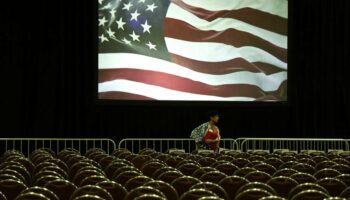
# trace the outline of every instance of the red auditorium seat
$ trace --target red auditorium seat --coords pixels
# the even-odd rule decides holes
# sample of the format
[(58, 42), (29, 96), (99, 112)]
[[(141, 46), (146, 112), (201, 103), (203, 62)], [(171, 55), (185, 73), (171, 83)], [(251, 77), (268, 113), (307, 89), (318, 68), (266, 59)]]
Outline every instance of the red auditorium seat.
[(302, 163), (298, 163), (300, 164), (297, 164), (293, 166), (292, 165), (292, 169), (294, 169), (300, 172), (308, 173), (310, 174), (314, 174), (315, 172), (315, 168), (312, 166), (308, 164)]
[(264, 161), (265, 159), (265, 157), (260, 155), (252, 155), (252, 156), (248, 158), (251, 162), (256, 161)]
[(54, 171), (61, 175), (61, 178), (62, 176), (65, 180), (66, 179), (68, 178), (68, 174), (65, 172), (67, 171), (65, 171), (56, 165), (57, 166), (47, 166), (42, 168), (41, 171), (46, 171), (46, 170), (50, 171)]
[(188, 190), (194, 185), (202, 181), (200, 181), (200, 180), (191, 176), (182, 176), (175, 179), (171, 182), (171, 184), (176, 190), (178, 194), (182, 194)]
[(98, 162), (101, 166), (101, 169), (104, 170), (105, 170), (106, 167), (113, 161), (117, 159), (117, 158), (113, 156), (109, 156), (109, 155), (105, 157), (100, 159)]
[(152, 179), (148, 177), (143, 175), (139, 175), (139, 176), (134, 177), (125, 182), (124, 187), (125, 185), (125, 188), (129, 191), (135, 188), (143, 185), (148, 182), (152, 180)]
[(231, 156), (227, 155), (221, 155), (215, 160), (220, 161), (227, 161), (231, 162), (235, 159)]
[(135, 155), (135, 156), (137, 155), (129, 151), (125, 151), (120, 153), (115, 157), (122, 159), (126, 159), (125, 158), (131, 155)]
[(26, 168), (20, 165), (8, 165), (4, 167), (3, 170), (6, 169), (14, 170), (15, 171), (19, 173), (23, 176), (24, 180), (24, 184), (25, 182), (26, 184), (30, 183), (31, 176), (29, 172), (28, 172)]
[(224, 160), (220, 160), (222, 161), (217, 161), (211, 164), (210, 167), (216, 168), (215, 167), (221, 164), (229, 163), (232, 164), (231, 162)]
[(124, 198), (127, 194), (127, 189), (126, 191), (125, 187), (120, 184), (113, 181), (111, 181), (107, 180), (107, 181), (100, 182), (95, 185), (102, 187), (100, 188), (102, 188), (106, 190), (110, 193), (114, 200), (119, 199), (124, 199)]
[(350, 174), (342, 174), (335, 177), (336, 178), (342, 181), (348, 186), (350, 186)]
[(199, 182), (191, 187), (190, 190), (193, 189), (200, 189), (200, 188), (208, 190), (213, 192), (219, 197), (223, 199), (227, 199), (229, 198), (227, 193), (224, 188), (223, 188), (217, 184), (209, 182)]
[(288, 199), (292, 199), (295, 195), (303, 191), (312, 189), (313, 190), (318, 190), (328, 195), (329, 195), (328, 191), (323, 187), (317, 184), (313, 183), (303, 183), (298, 185), (292, 189), (290, 191), (288, 195)]
[(200, 178), (201, 181), (205, 182), (207, 181), (215, 183), (219, 183), (220, 181), (221, 180), (227, 176), (225, 173), (218, 171), (210, 171), (212, 172), (208, 172), (202, 175)]
[(337, 164), (332, 166), (329, 168), (337, 170), (338, 171), (342, 174), (350, 174), (350, 165), (341, 164)]
[(86, 194), (86, 195), (79, 196), (73, 199), (70, 200), (104, 200), (104, 199), (96, 195), (90, 195)]
[(69, 168), (74, 164), (78, 162), (80, 162), (84, 160), (87, 160), (87, 158), (83, 156), (79, 155), (74, 155), (70, 157), (65, 162)]
[(26, 189), (21, 192), (22, 193), (27, 193), (31, 192), (41, 194), (50, 199), (51, 200), (60, 200), (58, 196), (55, 193), (48, 189), (43, 187), (33, 186), (35, 187), (31, 187)]
[(138, 155), (132, 159), (131, 162), (132, 163), (133, 163), (136, 168), (141, 169), (142, 165), (147, 161), (152, 159), (152, 157), (147, 155)]
[(257, 170), (265, 172), (271, 175), (271, 176), (276, 172), (276, 168), (274, 166), (264, 163), (260, 163), (258, 164), (253, 166), (253, 168), (257, 169)]
[(104, 174), (99, 171), (98, 171), (94, 169), (93, 170), (87, 169), (89, 170), (79, 170), (75, 176), (73, 177), (72, 181), (75, 185), (80, 186), (82, 180), (88, 177), (93, 176), (104, 176)]
[(108, 180), (105, 176), (97, 175), (91, 175), (93, 176), (89, 176), (85, 178), (80, 182), (79, 187), (87, 185), (96, 185), (98, 183)]
[(119, 160), (115, 160), (113, 161), (109, 164), (108, 164), (104, 170), (104, 171), (106, 175), (106, 177), (111, 179), (114, 172), (121, 167), (127, 166), (127, 164)]
[(345, 165), (350, 166), (350, 162), (343, 158), (335, 158), (330, 160), (332, 160), (332, 161), (338, 164), (342, 164)]
[(128, 171), (133, 171), (139, 173), (137, 174), (141, 174), (141, 171), (133, 166), (124, 166), (114, 171), (114, 172), (111, 179), (113, 180), (122, 173)]
[(257, 188), (252, 188), (254, 189), (249, 189), (237, 194), (235, 200), (254, 200), (259, 199), (263, 197), (271, 196), (272, 194), (265, 190)]
[(166, 165), (158, 161), (151, 161), (153, 162), (148, 162), (143, 165), (141, 169), (141, 172), (145, 175), (149, 177), (152, 177), (153, 174), (156, 170), (161, 168), (165, 166)]
[(29, 193), (22, 193), (18, 195), (15, 199), (16, 200), (50, 200), (50, 199), (42, 194), (31, 192), (27, 192)]
[(197, 161), (203, 158), (202, 157), (202, 156), (194, 154), (191, 154), (185, 158), (188, 160), (192, 160)]
[(284, 163), (281, 159), (277, 158), (269, 158), (265, 160), (264, 161), (264, 162), (271, 165), (275, 167), (275, 169), (279, 169), (280, 166)]
[(297, 161), (297, 158), (294, 156), (287, 155), (283, 155), (281, 158), (282, 161), (286, 163), (287, 162), (293, 161)]
[(13, 161), (21, 163), (27, 170), (30, 173), (32, 173), (34, 169), (34, 165), (29, 159), (22, 157), (16, 157), (18, 158), (13, 159)]
[(236, 165), (229, 163), (223, 163), (221, 164), (220, 164), (216, 166), (215, 165), (215, 169), (217, 169), (219, 171), (224, 173), (229, 176), (235, 174), (233, 173), (239, 169)]
[(113, 156), (118, 157), (118, 155), (124, 152), (128, 152), (131, 153), (128, 149), (122, 148), (118, 149), (116, 149), (110, 154)]
[(318, 190), (307, 190), (303, 191), (298, 193), (299, 194), (294, 195), (292, 199), (290, 200), (324, 200), (322, 199), (327, 198), (330, 196), (325, 193)]
[(241, 168), (235, 171), (233, 175), (235, 175), (243, 177), (249, 173), (253, 171), (257, 171), (255, 168), (251, 167), (244, 167), (242, 168)]
[(148, 182), (143, 185), (146, 186), (150, 186), (154, 188), (159, 190), (160, 191), (165, 195), (168, 200), (177, 200), (179, 196), (175, 188), (171, 185), (170, 184), (163, 181), (158, 180), (154, 180), (149, 182)]
[(58, 179), (62, 179), (62, 178), (57, 176), (51, 175), (47, 175), (43, 176), (35, 180), (32, 185), (35, 186), (40, 186), (42, 187), (47, 183), (54, 180)]
[(110, 193), (106, 190), (98, 186), (88, 185), (80, 187), (78, 189), (74, 191), (70, 198), (73, 199), (80, 196), (87, 194), (91, 195), (95, 195), (99, 196), (104, 199), (107, 200), (113, 200), (113, 198)]
[(81, 154), (77, 151), (65, 149), (65, 150), (60, 151), (57, 155), (57, 158), (65, 162), (67, 160), (63, 159), (68, 155), (77, 155)]
[(28, 187), (23, 183), (19, 181), (10, 179), (8, 180), (4, 180), (0, 181), (0, 191), (5, 195), (8, 200), (12, 200), (19, 194)]
[(167, 165), (175, 168), (177, 165), (179, 163), (184, 160), (184, 158), (176, 156), (172, 156), (168, 158), (165, 162)]
[(141, 175), (141, 173), (134, 171), (125, 171), (123, 172), (122, 172), (117, 176), (113, 178), (113, 181), (117, 181), (116, 182), (121, 184), (122, 185), (123, 185), (129, 180), (134, 177)]
[(274, 177), (270, 179), (267, 183), (269, 185), (274, 188), (279, 196), (284, 197), (286, 198), (291, 189), (298, 185), (298, 182), (293, 179), (289, 177), (281, 176), (277, 176), (279, 177)]
[(201, 197), (211, 196), (218, 197), (214, 192), (204, 189), (191, 189), (180, 196), (180, 200), (196, 200), (200, 198)]
[(159, 180), (166, 181), (164, 182), (170, 183), (177, 178), (183, 176), (183, 174), (179, 171), (166, 171), (162, 173), (156, 178)]
[(242, 186), (237, 190), (236, 194), (240, 193), (248, 189), (259, 188), (265, 190), (269, 192), (273, 195), (277, 195), (277, 193), (274, 188), (269, 185), (265, 183), (257, 182), (250, 182), (248, 183), (247, 183)]
[(77, 188), (73, 183), (63, 179), (57, 179), (48, 182), (43, 186), (56, 194), (59, 198), (60, 200), (65, 199), (67, 199), (68, 200), (73, 193)]
[(106, 153), (103, 149), (99, 148), (90, 148), (92, 149), (88, 149), (85, 154), (84, 156), (90, 158), (91, 158), (90, 155), (96, 153), (101, 153), (106, 154)]
[(58, 178), (64, 179), (60, 174), (54, 171), (46, 170), (42, 171), (40, 171), (32, 177), (31, 182), (31, 184), (33, 184), (40, 178), (46, 176), (56, 176)]
[(316, 166), (317, 163), (313, 160), (309, 158), (302, 158), (300, 159), (296, 162), (308, 164), (312, 166)]
[(200, 167), (200, 168), (194, 171), (192, 175), (194, 177), (199, 179), (202, 175), (208, 172), (215, 171), (219, 171), (214, 168), (210, 167)]
[(274, 177), (281, 176), (285, 176), (289, 177), (296, 173), (298, 173), (298, 171), (294, 169), (290, 168), (282, 168), (284, 169), (280, 169), (275, 172), (272, 176)]
[(33, 169), (33, 174), (37, 174), (40, 170), (41, 172), (43, 168), (49, 166), (57, 166), (55, 163), (51, 162), (43, 162), (35, 166), (34, 171)]
[(25, 178), (18, 172), (14, 170), (8, 169), (3, 169), (1, 170), (0, 171), (0, 175), (5, 174), (9, 175), (13, 175), (14, 176), (22, 182), (25, 183)]
[(187, 159), (187, 158), (183, 160), (178, 163), (175, 167), (176, 168), (177, 168), (184, 164), (190, 164), (188, 163), (196, 165), (201, 166), (199, 162), (195, 160)]
[(315, 168), (316, 171), (318, 171), (325, 168), (329, 168), (334, 165), (336, 164), (338, 164), (333, 161), (329, 160), (326, 160), (319, 163), (316, 163)]
[(243, 185), (249, 182), (247, 179), (239, 176), (234, 175), (232, 176), (228, 176), (222, 179), (218, 184), (223, 188), (224, 188), (227, 193), (229, 197), (229, 199), (233, 200), (235, 196), (237, 190)]
[(290, 176), (292, 178), (298, 182), (299, 184), (306, 183), (314, 183), (316, 182), (316, 178), (312, 175), (311, 175), (307, 173), (299, 172), (297, 173), (296, 173)]
[(324, 169), (322, 169), (314, 173), (314, 176), (316, 179), (320, 179), (328, 177), (335, 177), (341, 174), (341, 173), (334, 169), (326, 168)]
[(267, 181), (271, 179), (271, 177), (268, 173), (260, 171), (254, 171), (250, 172), (244, 176), (246, 179), (252, 182), (256, 181), (257, 182), (261, 182), (266, 183)]
[(201, 158), (199, 161), (198, 159), (198, 163), (200, 163), (200, 165), (204, 167), (209, 166), (217, 161), (216, 159), (208, 157), (205, 157)]
[(124, 199), (125, 200), (133, 200), (137, 197), (141, 196), (145, 194), (155, 194), (165, 198), (167, 197), (159, 190), (155, 188), (148, 186), (140, 186), (130, 191)]
[(294, 166), (301, 163), (297, 162), (298, 161), (286, 161), (288, 162), (284, 162), (284, 163), (280, 165), (279, 169), (290, 168), (292, 168)]
[(163, 197), (155, 194), (145, 194), (143, 195), (142, 195), (138, 197), (134, 198), (134, 200), (165, 200), (167, 199)]
[(22, 181), (15, 176), (8, 174), (0, 174), (0, 181), (5, 180), (11, 179), (16, 180), (22, 182)]
[(327, 177), (328, 178), (323, 178), (319, 180), (316, 181), (316, 183), (324, 187), (328, 191), (331, 196), (337, 196), (347, 187), (345, 183), (335, 178), (331, 178)]
[(100, 174), (104, 174), (104, 171), (98, 167), (94, 166), (93, 164), (85, 162), (80, 163), (82, 164), (77, 163), (72, 166), (71, 169), (69, 173), (70, 174), (69, 177), (72, 181), (76, 175), (82, 171), (91, 170), (99, 172)]

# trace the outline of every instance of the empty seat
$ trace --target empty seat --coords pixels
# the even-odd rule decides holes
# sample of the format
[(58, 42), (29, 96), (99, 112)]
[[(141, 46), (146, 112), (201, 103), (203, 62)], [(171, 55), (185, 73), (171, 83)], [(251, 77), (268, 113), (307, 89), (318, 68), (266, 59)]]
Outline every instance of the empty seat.
[(48, 182), (43, 186), (56, 194), (59, 198), (60, 200), (65, 199), (69, 199), (71, 195), (77, 188), (73, 183), (63, 179), (57, 179)]
[(41, 171), (46, 171), (46, 170), (50, 171), (54, 171), (58, 173), (58, 174), (65, 179), (69, 178), (68, 177), (68, 175), (64, 170), (57, 166), (46, 166), (42, 168)]
[(194, 185), (200, 182), (200, 180), (191, 176), (181, 176), (172, 181), (171, 184), (176, 190), (178, 194), (182, 194), (188, 190)]
[(282, 197), (276, 196), (265, 196), (267, 197), (263, 197), (258, 200), (285, 200), (287, 199)]
[(209, 166), (217, 161), (216, 159), (209, 157), (204, 157), (199, 160), (198, 161), (202, 167), (204, 167)]
[(246, 179), (252, 182), (261, 182), (266, 183), (269, 179), (270, 181), (271, 177), (268, 173), (260, 171), (254, 171), (250, 172), (244, 176)]
[(152, 159), (152, 157), (148, 155), (138, 155), (132, 159), (131, 162), (132, 163), (133, 163), (136, 168), (141, 169), (142, 165), (147, 161)]
[(235, 200), (254, 200), (259, 199), (263, 197), (271, 196), (272, 194), (269, 192), (265, 190), (258, 188), (252, 188), (254, 189), (249, 189), (237, 194)]
[(292, 199), (297, 193), (298, 195), (298, 193), (303, 191), (312, 189), (313, 190), (318, 190), (328, 195), (329, 195), (328, 191), (323, 187), (317, 184), (313, 183), (303, 183), (298, 185), (292, 189), (290, 191), (288, 195), (288, 199)]
[(294, 169), (290, 168), (282, 168), (284, 169), (280, 169), (276, 171), (273, 175), (273, 177), (281, 176), (285, 176), (289, 177), (294, 174), (297, 173), (298, 173), (298, 171)]
[(92, 170), (79, 170), (72, 180), (72, 181), (75, 185), (80, 186), (82, 180), (83, 180), (88, 177), (93, 176), (103, 176), (105, 175), (100, 172), (102, 171), (98, 171), (94, 169)]
[(116, 182), (121, 184), (122, 185), (123, 185), (129, 180), (134, 177), (141, 175), (139, 172), (133, 171), (124, 171), (114, 178), (113, 177), (113, 181), (117, 181)]
[(22, 182), (16, 180), (10, 179), (6, 180), (4, 180), (0, 181), (0, 191), (5, 195), (8, 200), (12, 200), (19, 194), (28, 187)]
[(131, 153), (128, 149), (122, 148), (118, 149), (116, 149), (110, 154), (116, 157), (118, 157), (119, 154), (126, 152)]
[(137, 174), (141, 174), (141, 171), (133, 166), (124, 166), (114, 171), (114, 172), (111, 179), (113, 180), (122, 173), (128, 171), (133, 171), (139, 173)]
[(73, 200), (104, 200), (104, 199), (96, 195), (91, 195), (88, 194), (80, 196), (73, 198), (75, 199), (70, 199)]
[(336, 178), (342, 181), (348, 186), (350, 186), (350, 174), (342, 174), (335, 177)]
[(136, 200), (165, 200), (167, 199), (163, 197), (155, 194), (144, 194), (140, 196), (139, 196), (133, 199)]
[(126, 188), (120, 184), (116, 182), (107, 180), (97, 183), (96, 185), (101, 187), (102, 188), (106, 190), (110, 193), (114, 200), (115, 199), (124, 199), (125, 195), (126, 197), (127, 192)]
[(223, 160), (219, 161), (217, 161), (211, 164), (210, 167), (216, 168), (215, 167), (221, 164), (227, 164), (225, 163), (232, 164), (231, 162)]
[(41, 194), (50, 199), (51, 200), (60, 200), (58, 196), (55, 193), (48, 189), (43, 187), (33, 186), (35, 187), (31, 187), (26, 189), (21, 192), (23, 193), (27, 193), (32, 192), (36, 193)]
[(330, 196), (337, 196), (347, 187), (345, 183), (335, 178), (331, 178), (327, 177), (328, 178), (323, 178), (319, 180), (316, 181), (316, 183), (324, 187), (329, 192)]
[(339, 196), (343, 198), (349, 199), (350, 197), (350, 187), (347, 187), (347, 188), (343, 190)]
[(234, 175), (232, 176), (228, 176), (224, 178), (218, 183), (221, 187), (225, 189), (226, 192), (229, 197), (229, 199), (234, 199), (236, 192), (241, 186), (249, 182), (247, 179), (239, 176)]
[(235, 171), (233, 175), (235, 175), (243, 177), (249, 173), (253, 171), (257, 171), (255, 168), (251, 167), (244, 167), (242, 168), (241, 168)]
[(273, 166), (274, 167), (276, 168), (274, 169), (279, 169), (280, 165), (282, 165), (284, 163), (281, 159), (277, 158), (269, 158), (265, 160), (264, 161), (264, 162)]
[(88, 185), (80, 187), (78, 189), (74, 191), (70, 198), (73, 199), (80, 196), (87, 194), (91, 195), (95, 195), (99, 196), (104, 199), (107, 200), (113, 200), (113, 198), (110, 193), (106, 190), (98, 186)]
[(217, 169), (219, 171), (224, 173), (229, 176), (234, 174), (235, 171), (239, 169), (236, 165), (229, 163), (223, 163), (218, 165), (214, 168)]
[(313, 160), (317, 163), (321, 163), (323, 161), (329, 160), (329, 158), (327, 158), (327, 157), (323, 155), (318, 155), (320, 156), (313, 156), (312, 159)]
[(50, 200), (50, 199), (42, 194), (31, 192), (27, 192), (29, 193), (22, 193), (18, 195), (15, 199), (16, 200)]
[(324, 169), (322, 169), (316, 172), (315, 171), (314, 177), (317, 179), (321, 179), (327, 177), (335, 177), (341, 174), (341, 173), (334, 169), (326, 168)]
[(166, 166), (163, 163), (155, 161), (150, 162), (146, 163), (142, 166), (141, 171), (145, 176), (152, 177), (153, 173), (158, 169), (163, 168), (161, 167)]
[(297, 164), (291, 167), (293, 169), (298, 170), (296, 171), (312, 174), (314, 174), (315, 170), (316, 169), (312, 166), (308, 164), (304, 163), (300, 163), (298, 164)]
[(24, 177), (18, 172), (14, 170), (10, 169), (4, 169), (0, 170), (0, 175), (5, 174), (14, 176), (22, 182), (25, 183), (26, 181)]
[(172, 167), (176, 167), (178, 163), (179, 163), (184, 160), (184, 158), (176, 156), (172, 156), (168, 158), (165, 162), (166, 164)]
[(146, 186), (150, 186), (157, 189), (163, 193), (166, 197), (169, 200), (177, 200), (179, 196), (175, 188), (171, 185), (170, 184), (160, 180), (154, 180), (149, 182), (148, 182), (143, 185)]
[(208, 181), (209, 182), (218, 183), (224, 178), (227, 176), (225, 173), (218, 171), (210, 171), (212, 172), (208, 172), (204, 174), (200, 177), (200, 180), (204, 182)]
[(200, 167), (200, 168), (194, 171), (192, 175), (194, 177), (199, 178), (204, 174), (211, 171), (219, 171), (214, 168), (210, 167)]
[(179, 171), (181, 171), (184, 175), (191, 176), (192, 176), (192, 175), (196, 170), (200, 168), (200, 165), (199, 165), (192, 163), (185, 163), (183, 164), (178, 167), (177, 167)]
[(298, 182), (293, 179), (289, 177), (281, 176), (277, 176), (279, 177), (274, 177), (270, 179), (267, 183), (269, 185), (274, 188), (279, 196), (287, 198), (288, 194), (292, 188), (293, 188), (298, 185)]
[(237, 158), (235, 159), (231, 162), (240, 168), (242, 168), (249, 163), (251, 162), (247, 159), (245, 158)]
[(125, 188), (129, 191), (135, 188), (143, 185), (148, 182), (152, 180), (153, 179), (146, 176), (142, 175), (138, 176), (132, 178), (125, 182)]
[(160, 180), (164, 181), (168, 183), (170, 183), (177, 178), (183, 176), (183, 174), (181, 172), (177, 171), (166, 171), (164, 172), (157, 177), (158, 180)]
[(215, 159), (218, 161), (229, 161), (230, 162), (234, 160), (235, 159), (231, 156), (227, 155), (221, 155)]
[(273, 166), (269, 164), (264, 163), (260, 163), (258, 164), (253, 166), (253, 168), (257, 169), (257, 170), (265, 172), (271, 175), (271, 176), (276, 172), (276, 168)]
[(350, 174), (350, 167), (349, 165), (341, 164), (336, 164), (332, 166), (329, 168), (334, 169), (338, 171), (343, 174)]
[(86, 177), (80, 182), (79, 187), (87, 185), (95, 185), (100, 182), (102, 182), (108, 180), (105, 176), (97, 175), (94, 175)]
[(218, 197), (214, 192), (204, 189), (200, 188), (202, 189), (192, 189), (186, 192), (180, 196), (180, 200), (196, 200), (200, 198), (200, 197), (204, 197), (211, 196)]
[(106, 167), (113, 161), (117, 159), (117, 158), (113, 156), (109, 156), (109, 155), (105, 157), (100, 159), (98, 162), (101, 166), (101, 169), (104, 170), (105, 170)]
[(200, 188), (208, 190), (213, 192), (219, 197), (223, 199), (229, 199), (228, 195), (224, 188), (223, 189), (220, 185), (210, 182), (199, 182), (191, 187), (190, 190), (193, 189), (200, 189)]
[(5, 195), (0, 191), (0, 200), (7, 200)]
[(292, 168), (294, 166), (301, 163), (297, 162), (298, 161), (286, 161), (288, 162), (284, 162), (284, 163), (280, 165), (279, 169), (290, 168)]
[(265, 183), (257, 182), (250, 182), (248, 183), (247, 183), (242, 186), (237, 190), (236, 194), (240, 193), (248, 189), (257, 188), (259, 188), (267, 191), (274, 195), (277, 195), (277, 193), (274, 188), (269, 185)]
[(291, 200), (324, 200), (322, 199), (327, 198), (330, 196), (325, 193), (321, 191), (317, 190), (304, 190), (306, 191), (302, 191), (295, 195), (293, 197)]
[(325, 168), (329, 168), (334, 165), (336, 164), (338, 164), (333, 161), (329, 160), (326, 160), (319, 163), (316, 163), (315, 167), (316, 171), (318, 171)]
[(292, 178), (298, 182), (299, 184), (306, 183), (314, 183), (316, 182), (316, 178), (312, 175), (307, 173), (299, 172), (297, 173), (296, 173), (290, 176)]
[(148, 186), (140, 186), (130, 191), (124, 199), (125, 200), (133, 200), (137, 197), (141, 196), (145, 194), (155, 194), (162, 197), (166, 198), (166, 196), (159, 190), (155, 188)]
[(40, 186), (42, 187), (47, 183), (54, 180), (61, 179), (63, 178), (57, 176), (51, 175), (46, 175), (44, 176), (43, 176), (37, 179), (33, 184), (33, 186)]
[(106, 153), (103, 149), (99, 148), (91, 148), (87, 150), (84, 156), (89, 158), (90, 154), (96, 153), (97, 152), (106, 154), (104, 153)]
[(312, 166), (316, 166), (317, 163), (313, 160), (309, 158), (301, 158), (303, 159), (299, 159), (298, 162), (300, 163), (304, 163), (308, 164)]

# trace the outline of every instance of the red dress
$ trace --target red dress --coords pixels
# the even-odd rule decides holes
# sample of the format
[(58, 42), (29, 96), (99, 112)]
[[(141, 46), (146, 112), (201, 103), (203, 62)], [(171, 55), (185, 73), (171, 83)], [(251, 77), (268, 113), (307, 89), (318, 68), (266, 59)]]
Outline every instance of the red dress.
[[(220, 140), (220, 137), (218, 129), (216, 128), (214, 132), (210, 127), (208, 131), (205, 136), (204, 138), (203, 136), (202, 142), (204, 142), (208, 139), (215, 139)], [(212, 148), (210, 149), (213, 149), (215, 153), (218, 147), (219, 147), (218, 142), (216, 143), (212, 143), (208, 145)]]

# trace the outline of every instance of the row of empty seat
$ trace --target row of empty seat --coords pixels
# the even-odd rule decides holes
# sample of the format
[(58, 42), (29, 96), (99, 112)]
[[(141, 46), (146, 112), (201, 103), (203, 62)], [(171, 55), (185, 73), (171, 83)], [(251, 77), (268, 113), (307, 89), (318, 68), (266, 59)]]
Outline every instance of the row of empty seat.
[(232, 151), (227, 151), (219, 153), (207, 152), (198, 152), (186, 153), (179, 151), (168, 153), (163, 153), (150, 149), (143, 149), (137, 153), (133, 153), (125, 149), (114, 150), (110, 155), (101, 149), (91, 149), (83, 155), (75, 149), (64, 149), (56, 155), (51, 149), (43, 148), (33, 151), (27, 159), (20, 151), (10, 150), (2, 154), (0, 168), (0, 199), (14, 199), (21, 200), (27, 199), (64, 200), (87, 199), (95, 200), (102, 199), (112, 200), (117, 199), (129, 200), (134, 199), (167, 199), (172, 200), (179, 199), (183, 200), (192, 199), (227, 199), (231, 200), (256, 199), (345, 199), (350, 198), (350, 154), (346, 152), (339, 153), (307, 152), (298, 154), (294, 152), (278, 152), (270, 153), (263, 151), (254, 151), (247, 153)]

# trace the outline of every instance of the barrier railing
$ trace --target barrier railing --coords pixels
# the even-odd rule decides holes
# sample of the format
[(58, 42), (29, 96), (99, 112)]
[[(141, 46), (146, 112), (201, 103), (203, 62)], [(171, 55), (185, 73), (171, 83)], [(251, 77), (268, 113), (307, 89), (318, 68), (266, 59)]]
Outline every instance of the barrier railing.
[(255, 150), (259, 149), (260, 150), (266, 150), (273, 151), (277, 149), (286, 149), (299, 152), (305, 150), (327, 151), (332, 149), (333, 150), (340, 150), (349, 151), (349, 144), (347, 140), (343, 139), (328, 139), (306, 138), (239, 138), (235, 140), (240, 147), (241, 151)]
[[(153, 149), (160, 152), (164, 152), (170, 149), (183, 149), (187, 152), (191, 152), (197, 148), (194, 140), (193, 139), (185, 138), (125, 138), (120, 141), (118, 145), (118, 148), (124, 148), (129, 150), (134, 153), (136, 153), (140, 150), (144, 148), (148, 148)], [(234, 139), (228, 138), (222, 138), (221, 141), (220, 147), (225, 148), (233, 149), (238, 147), (238, 145), (236, 144)]]
[(2, 150), (1, 154), (8, 150), (14, 149), (18, 150), (22, 152), (26, 155), (29, 156), (31, 152), (37, 149), (42, 148), (49, 148), (53, 150), (56, 154), (62, 150), (68, 148), (73, 148), (84, 154), (88, 149), (93, 148), (100, 148), (104, 150), (109, 154), (116, 149), (116, 143), (112, 139), (104, 138), (88, 138), (90, 139), (84, 138), (0, 138), (0, 150)]

